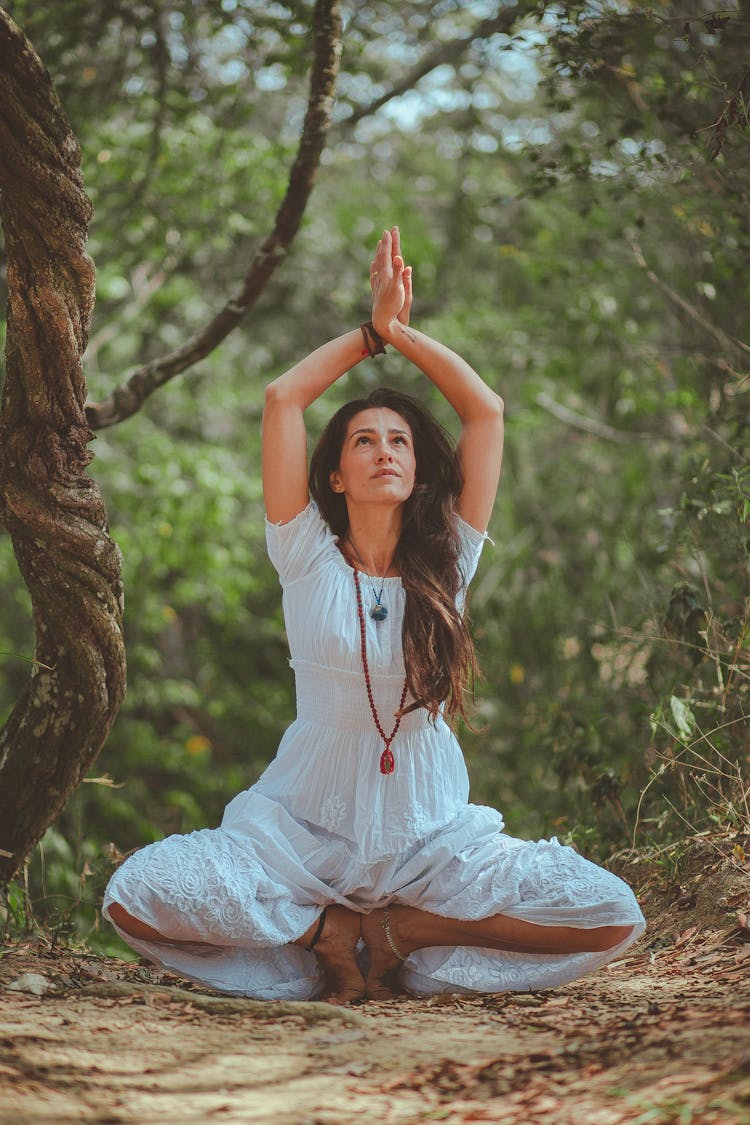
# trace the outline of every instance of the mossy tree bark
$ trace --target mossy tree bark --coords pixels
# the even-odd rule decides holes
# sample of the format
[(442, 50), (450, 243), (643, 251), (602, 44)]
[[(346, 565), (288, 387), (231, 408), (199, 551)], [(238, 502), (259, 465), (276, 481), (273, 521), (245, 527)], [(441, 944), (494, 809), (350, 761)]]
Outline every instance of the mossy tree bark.
[(95, 759), (117, 713), (126, 687), (119, 552), (109, 533), (106, 509), (99, 490), (87, 471), (91, 433), (84, 411), (86, 392), (82, 363), (94, 300), (94, 266), (84, 247), (92, 207), (83, 187), (78, 146), (43, 65), (17, 26), (0, 8), (0, 212), (5, 233), (9, 292), (5, 382), (0, 417), (0, 518), (11, 535), (18, 564), (31, 595), (36, 641), (36, 664), (0, 736), (0, 882), (7, 881), (62, 808)]

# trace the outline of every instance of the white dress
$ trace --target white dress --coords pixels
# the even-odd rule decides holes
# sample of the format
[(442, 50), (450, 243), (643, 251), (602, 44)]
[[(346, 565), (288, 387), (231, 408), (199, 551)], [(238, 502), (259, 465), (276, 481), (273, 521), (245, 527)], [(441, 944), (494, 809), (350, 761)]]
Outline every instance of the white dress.
[[(402, 970), (402, 983), (414, 993), (543, 989), (565, 983), (606, 963), (644, 932), (644, 918), (628, 885), (556, 841), (527, 842), (505, 835), (500, 812), (468, 803), (469, 781), (459, 743), (442, 717), (432, 723), (423, 708), (404, 716), (393, 744), (395, 772), (384, 776), (379, 766), (383, 745), (369, 709), (363, 673), (354, 574), (338, 549), (336, 539), (312, 503), (292, 521), (282, 526), (267, 524), (268, 550), (283, 586), (283, 605), (297, 696), (297, 718), (286, 731), (276, 757), (255, 785), (229, 802), (220, 827), (169, 837), (135, 853), (115, 872), (105, 893), (104, 914), (113, 900), (174, 942), (145, 942), (119, 932), (134, 949), (176, 973), (221, 991), (263, 998), (301, 999), (316, 996), (323, 987), (316, 956), (290, 943), (308, 930), (326, 904), (339, 903), (361, 913), (389, 904), (407, 904), (438, 915), (473, 920), (501, 913), (540, 924), (583, 927), (633, 925), (630, 938), (607, 952), (559, 955), (500, 952), (472, 947), (430, 947), (410, 954)], [(382, 600), (389, 612), (386, 621), (374, 622), (367, 611), (375, 599), (368, 578), (361, 575), (370, 679), (382, 727), (390, 734), (404, 683), (401, 631), (405, 595), (399, 578), (385, 578)], [(475, 570), (485, 537), (458, 519), (461, 572), (466, 586)]]

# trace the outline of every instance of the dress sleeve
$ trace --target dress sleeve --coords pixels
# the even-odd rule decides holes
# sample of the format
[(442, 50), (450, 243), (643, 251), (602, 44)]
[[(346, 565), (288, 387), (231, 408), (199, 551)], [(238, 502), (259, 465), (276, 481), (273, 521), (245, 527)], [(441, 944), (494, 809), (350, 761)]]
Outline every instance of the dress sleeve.
[(459, 552), (458, 563), (462, 581), (462, 589), (465, 591), (475, 574), (484, 544), (488, 540), (492, 542), (486, 532), (479, 532), (456, 514), (455, 516), (459, 540)]
[(275, 524), (266, 519), (266, 540), (269, 557), (280, 578), (282, 585), (289, 584), (316, 569), (327, 554), (336, 549), (334, 535), (320, 514), (317, 505), (312, 501), (300, 513), (287, 523)]

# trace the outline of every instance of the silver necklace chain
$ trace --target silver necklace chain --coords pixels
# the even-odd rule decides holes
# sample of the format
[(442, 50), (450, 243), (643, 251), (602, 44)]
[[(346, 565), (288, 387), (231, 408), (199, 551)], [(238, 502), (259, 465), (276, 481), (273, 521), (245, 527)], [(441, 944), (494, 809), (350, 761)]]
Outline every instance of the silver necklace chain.
[[(350, 545), (360, 566), (362, 572), (364, 576), (368, 581), (375, 599), (375, 605), (370, 609), (369, 614), (375, 621), (384, 621), (388, 614), (388, 610), (386, 606), (382, 604), (382, 597), (384, 589), (385, 576), (382, 578), (376, 578), (373, 582), (373, 576), (367, 574), (363, 561), (350, 535), (347, 533), (346, 538)], [(377, 590), (377, 582), (380, 582), (380, 591)]]

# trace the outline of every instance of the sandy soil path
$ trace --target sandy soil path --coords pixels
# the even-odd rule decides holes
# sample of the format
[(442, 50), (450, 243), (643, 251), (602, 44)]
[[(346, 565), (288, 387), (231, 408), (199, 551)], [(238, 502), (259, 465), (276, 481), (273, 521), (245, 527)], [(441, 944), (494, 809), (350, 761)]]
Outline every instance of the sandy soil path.
[(487, 1122), (512, 1125), (750, 1125), (750, 935), (745, 900), (750, 904), (750, 879), (735, 869), (729, 885), (698, 864), (691, 883), (664, 888), (667, 913), (651, 902), (652, 925), (643, 943), (610, 968), (554, 992), (404, 1000), (342, 1009), (319, 1003), (279, 1005), (214, 997), (149, 967), (47, 947), (43, 941), (15, 943), (0, 957), (0, 1125), (65, 1125), (79, 1122), (180, 1125), (341, 1125), (361, 1119), (371, 1125)]

